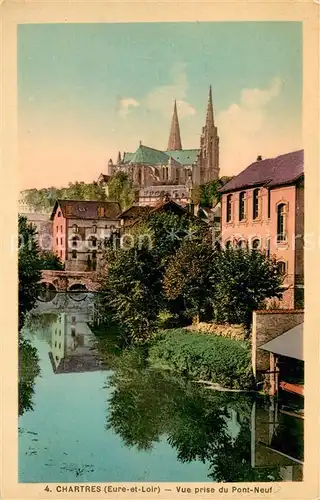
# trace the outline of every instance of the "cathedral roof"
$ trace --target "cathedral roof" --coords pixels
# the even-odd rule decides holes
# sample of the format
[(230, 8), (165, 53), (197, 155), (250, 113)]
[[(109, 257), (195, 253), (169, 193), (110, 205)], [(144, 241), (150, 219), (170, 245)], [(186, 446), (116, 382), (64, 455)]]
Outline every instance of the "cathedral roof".
[(136, 152), (133, 155), (130, 161), (130, 164), (136, 164), (157, 165), (166, 165), (169, 159), (169, 155), (162, 151), (142, 145), (140, 145)]
[(183, 165), (189, 165), (195, 162), (199, 153), (200, 153), (200, 149), (184, 149), (180, 150), (175, 150), (167, 151), (168, 156), (169, 155), (175, 160)]
[(125, 152), (123, 158), (123, 163), (129, 163), (133, 155), (133, 153), (129, 152)]

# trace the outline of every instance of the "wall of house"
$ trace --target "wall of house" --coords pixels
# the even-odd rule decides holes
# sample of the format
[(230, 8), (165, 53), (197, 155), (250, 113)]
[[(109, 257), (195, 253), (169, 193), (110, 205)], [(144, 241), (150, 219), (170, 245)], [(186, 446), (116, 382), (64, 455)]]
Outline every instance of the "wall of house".
[[(255, 238), (260, 241), (259, 249), (267, 251), (269, 241), (270, 255), (275, 257), (277, 261), (285, 262), (286, 269), (286, 276), (284, 282), (284, 286), (288, 289), (283, 293), (283, 298), (279, 304), (285, 308), (294, 308), (294, 278), (296, 271), (295, 267), (297, 262), (301, 266), (301, 260), (303, 263), (303, 248), (299, 247), (299, 259), (296, 261), (295, 249), (296, 241), (296, 207), (297, 203), (296, 194), (296, 185), (276, 187), (270, 191), (270, 207), (268, 211), (269, 200), (267, 188), (261, 188), (259, 194), (259, 216), (253, 220), (253, 193), (254, 189), (249, 189), (245, 190), (246, 195), (245, 202), (245, 210), (246, 216), (244, 220), (239, 220), (239, 205), (240, 191), (232, 193), (232, 200), (231, 221), (227, 222), (227, 194), (222, 195), (222, 231), (221, 236), (223, 245), (229, 240), (235, 244), (240, 240), (245, 240), (250, 248)], [(286, 203), (285, 228), (287, 239), (284, 243), (277, 241), (277, 208), (280, 203)], [(298, 228), (303, 232), (303, 227), (301, 221), (303, 217), (303, 204), (301, 200), (301, 194), (299, 191), (299, 201), (300, 207)]]
[(66, 220), (59, 206), (55, 214), (54, 218), (52, 222), (52, 249), (55, 254), (65, 263), (66, 257)]
[(269, 352), (259, 349), (259, 347), (289, 330), (294, 327), (303, 322), (304, 316), (304, 310), (289, 310), (279, 309), (277, 310), (268, 310), (256, 311), (253, 313), (252, 336), (252, 365), (254, 374), (268, 370), (269, 366)]
[[(83, 271), (88, 270), (88, 255), (92, 259), (93, 252), (96, 252), (97, 262), (97, 269), (99, 266), (103, 249), (99, 246), (99, 242), (110, 236), (112, 230), (120, 229), (120, 221), (116, 219), (115, 220), (99, 219), (95, 220), (81, 219), (77, 219), (67, 218), (67, 224), (66, 247), (66, 258), (65, 269), (71, 271)], [(95, 247), (90, 240), (90, 236), (98, 239)], [(77, 245), (73, 245), (73, 238), (77, 238)], [(73, 257), (73, 251), (76, 251), (76, 258)], [(95, 233), (93, 229), (94, 226), (98, 226)], [(74, 225), (78, 226), (76, 232), (73, 227)]]

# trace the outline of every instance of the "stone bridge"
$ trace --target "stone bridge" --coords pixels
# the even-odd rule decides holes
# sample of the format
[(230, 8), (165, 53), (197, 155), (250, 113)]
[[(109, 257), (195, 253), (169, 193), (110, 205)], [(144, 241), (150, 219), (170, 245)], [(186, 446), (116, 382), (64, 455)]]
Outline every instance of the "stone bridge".
[(42, 270), (42, 277), (41, 282), (49, 288), (58, 292), (77, 291), (98, 291), (100, 287), (98, 280), (98, 272), (74, 271), (66, 271), (46, 270)]

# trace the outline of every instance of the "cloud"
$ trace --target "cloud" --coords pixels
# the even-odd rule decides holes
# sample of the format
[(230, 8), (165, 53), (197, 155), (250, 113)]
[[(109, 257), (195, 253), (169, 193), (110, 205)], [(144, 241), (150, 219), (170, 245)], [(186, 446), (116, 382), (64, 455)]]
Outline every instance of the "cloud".
[(216, 118), (220, 140), (220, 166), (224, 174), (237, 172), (255, 160), (257, 155), (270, 156), (295, 149), (300, 147), (299, 133), (290, 129), (289, 125), (279, 133), (279, 129), (276, 125), (272, 131), (271, 123), (277, 123), (276, 117), (270, 112), (268, 105), (281, 94), (282, 84), (280, 78), (274, 77), (265, 88), (246, 88), (241, 91), (239, 103), (233, 103), (226, 109), (217, 114)]
[(188, 82), (185, 63), (177, 63), (172, 69), (171, 73), (172, 79), (172, 83), (155, 87), (152, 91), (148, 93), (143, 102), (144, 105), (148, 111), (162, 113), (166, 118), (172, 114), (173, 104), (173, 100), (176, 99), (177, 103), (179, 118), (191, 116), (196, 114), (196, 109), (186, 100), (188, 87)]
[(135, 99), (131, 97), (127, 98), (125, 98), (120, 100), (118, 113), (120, 117), (125, 118), (127, 117), (130, 112), (131, 108), (138, 107), (140, 106), (140, 102)]

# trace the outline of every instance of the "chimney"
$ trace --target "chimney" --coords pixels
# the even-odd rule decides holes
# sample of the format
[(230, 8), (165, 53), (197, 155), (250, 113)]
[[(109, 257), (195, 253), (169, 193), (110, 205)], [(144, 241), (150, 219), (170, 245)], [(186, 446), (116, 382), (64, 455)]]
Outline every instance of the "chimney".
[(256, 161), (261, 161), (262, 160), (262, 156), (260, 155), (258, 155), (256, 159)]

